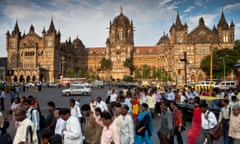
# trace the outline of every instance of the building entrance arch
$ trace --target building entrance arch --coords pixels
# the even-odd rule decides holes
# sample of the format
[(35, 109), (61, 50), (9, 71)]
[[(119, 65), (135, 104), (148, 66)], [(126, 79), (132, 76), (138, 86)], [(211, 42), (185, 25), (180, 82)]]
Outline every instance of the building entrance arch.
[(32, 78), (32, 81), (35, 82), (36, 78), (35, 74)]
[(30, 82), (31, 79), (29, 75), (28, 77), (27, 75), (26, 82)]
[(17, 76), (15, 75), (13, 79), (14, 82), (17, 82), (18, 80)]
[(20, 75), (19, 81), (22, 82), (26, 81), (25, 80), (23, 75)]

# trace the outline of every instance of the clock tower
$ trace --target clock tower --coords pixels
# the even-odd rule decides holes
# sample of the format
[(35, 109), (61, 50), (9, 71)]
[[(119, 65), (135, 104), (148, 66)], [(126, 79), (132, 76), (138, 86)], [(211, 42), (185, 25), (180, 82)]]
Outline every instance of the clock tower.
[(112, 63), (112, 72), (111, 74), (112, 78), (117, 79), (123, 79), (124, 76), (130, 75), (130, 73), (129, 68), (128, 68), (124, 66), (124, 62), (128, 59), (132, 58), (133, 48), (134, 44), (133, 35), (133, 24), (132, 20), (131, 23), (128, 18), (123, 14), (122, 8), (120, 8), (120, 13), (117, 17), (116, 16), (112, 22), (110, 20), (109, 34), (109, 38), (107, 38), (106, 45), (106, 57), (107, 59), (111, 59)]

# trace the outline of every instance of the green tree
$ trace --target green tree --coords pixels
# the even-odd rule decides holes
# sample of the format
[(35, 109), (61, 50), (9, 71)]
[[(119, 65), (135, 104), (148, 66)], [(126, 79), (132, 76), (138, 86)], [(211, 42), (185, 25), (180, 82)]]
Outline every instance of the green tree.
[(135, 74), (134, 78), (136, 79), (140, 79), (141, 77), (140, 71), (137, 69), (135, 70)]
[(73, 78), (74, 77), (74, 73), (73, 69), (69, 68), (69, 70), (68, 68), (66, 73), (67, 77)]
[(149, 78), (149, 70), (150, 72), (148, 65), (144, 64), (142, 67), (142, 78), (145, 79)]
[(112, 63), (111, 59), (106, 59), (105, 57), (103, 58), (102, 59), (100, 62), (101, 67), (99, 68), (103, 71), (105, 71), (106, 77), (109, 81), (109, 72), (111, 71), (112, 67)]
[(124, 66), (128, 68), (130, 72), (130, 75), (132, 75), (134, 70), (133, 59), (131, 58), (127, 58), (124, 63)]
[[(213, 73), (213, 78), (219, 79), (223, 78), (224, 74), (224, 64), (225, 66), (225, 72), (226, 76), (230, 74), (230, 73), (234, 71), (236, 72), (236, 67), (234, 66), (237, 62), (238, 59), (240, 59), (240, 52), (238, 48), (237, 47), (233, 49), (227, 49), (229, 48), (218, 50), (214, 50), (213, 53), (213, 63), (212, 67)], [(201, 61), (200, 67), (209, 77), (210, 73), (210, 55), (208, 55)]]
[(82, 70), (79, 70), (77, 74), (77, 77), (84, 77), (84, 74)]

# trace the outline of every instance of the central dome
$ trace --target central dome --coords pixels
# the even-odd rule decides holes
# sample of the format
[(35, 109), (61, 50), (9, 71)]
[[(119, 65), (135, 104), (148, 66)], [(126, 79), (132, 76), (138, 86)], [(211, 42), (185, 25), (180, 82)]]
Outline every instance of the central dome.
[(121, 12), (120, 15), (115, 18), (114, 17), (113, 24), (113, 25), (120, 26), (126, 26), (130, 25), (130, 22), (128, 18)]

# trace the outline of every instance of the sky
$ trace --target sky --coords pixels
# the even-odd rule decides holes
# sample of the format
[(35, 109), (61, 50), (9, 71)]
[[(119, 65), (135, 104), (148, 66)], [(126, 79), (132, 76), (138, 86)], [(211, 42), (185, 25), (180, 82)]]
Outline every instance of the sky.
[(133, 21), (135, 31), (134, 34), (134, 40), (135, 46), (152, 46), (156, 44), (164, 32), (169, 34), (170, 27), (175, 20), (177, 13), (179, 13), (182, 23), (187, 23), (189, 27), (187, 32), (191, 32), (194, 28), (198, 26), (198, 21), (201, 16), (204, 18), (206, 26), (212, 29), (214, 25), (218, 24), (222, 11), (224, 11), (225, 17), (229, 24), (233, 21), (235, 25), (235, 39), (240, 39), (240, 0), (0, 0), (0, 57), (7, 57), (6, 46), (6, 34), (7, 30), (12, 31), (17, 20), (22, 33), (28, 33), (31, 24), (34, 25), (36, 33), (41, 36), (41, 33), (44, 27), (48, 29), (51, 19), (53, 19), (56, 29), (61, 31), (61, 41), (63, 42), (71, 37), (72, 41), (78, 36), (82, 41), (86, 47), (104, 47), (108, 34), (109, 21), (111, 21), (120, 14), (120, 7), (123, 7), (123, 14)]

